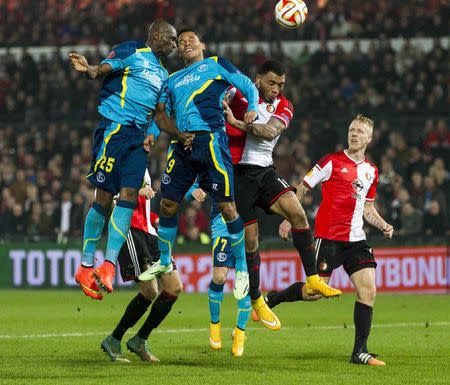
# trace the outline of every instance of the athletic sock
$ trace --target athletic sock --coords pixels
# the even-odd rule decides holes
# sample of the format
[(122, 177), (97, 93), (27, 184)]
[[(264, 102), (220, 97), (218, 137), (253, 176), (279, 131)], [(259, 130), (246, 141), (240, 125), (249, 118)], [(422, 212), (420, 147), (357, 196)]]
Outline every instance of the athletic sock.
[(160, 260), (162, 265), (166, 266), (171, 263), (173, 245), (176, 239), (177, 231), (178, 218), (176, 215), (172, 217), (165, 217), (161, 216), (158, 229), (158, 244), (160, 252)]
[(259, 249), (253, 252), (247, 252), (246, 254), (248, 271), (249, 275), (249, 293), (251, 300), (256, 300), (261, 296), (261, 292), (259, 291), (260, 281), (260, 260)]
[(239, 216), (232, 221), (226, 222), (227, 229), (232, 250), (234, 256), (236, 261), (236, 271), (247, 272), (247, 267), (245, 251), (245, 246), (244, 225), (241, 218)]
[(108, 237), (105, 255), (105, 260), (115, 264), (120, 250), (127, 238), (127, 236), (130, 226), (131, 218), (137, 203), (122, 200), (118, 200), (109, 220), (108, 231)]
[(127, 307), (121, 319), (111, 335), (118, 340), (121, 340), (126, 331), (130, 328), (134, 326), (139, 319), (144, 315), (152, 301), (149, 300), (140, 293), (138, 293), (130, 302)]
[(269, 292), (267, 299), (268, 308), (272, 308), (283, 302), (293, 302), (303, 300), (302, 289), (305, 283), (299, 281), (294, 283), (285, 289), (277, 292)]
[(242, 299), (237, 301), (238, 309), (237, 321), (236, 326), (242, 330), (245, 330), (250, 316), (250, 312), (252, 308), (251, 305), (250, 301), (250, 297), (248, 294), (246, 297)]
[(152, 330), (158, 327), (163, 320), (164, 320), (171, 310), (173, 305), (179, 297), (170, 294), (163, 290), (158, 297), (154, 302), (149, 315), (142, 326), (137, 333), (140, 337), (147, 340)]
[(87, 215), (85, 220), (83, 240), (82, 261), (82, 265), (85, 267), (92, 267), (94, 263), (94, 257), (97, 243), (101, 236), (105, 222), (106, 213), (106, 209), (96, 202), (94, 202)]
[(292, 233), (293, 243), (295, 247), (299, 253), (301, 257), (302, 263), (307, 277), (317, 274), (315, 251), (314, 241), (311, 229), (307, 228), (308, 229), (292, 229)]
[(217, 284), (211, 280), (209, 285), (208, 292), (208, 298), (210, 314), (210, 318), (212, 323), (218, 323), (220, 320), (220, 312), (224, 294), (223, 292), (224, 288), (223, 284), (221, 285)]
[(355, 336), (355, 341), (353, 350), (353, 354), (357, 354), (363, 352), (367, 352), (367, 340), (369, 336), (371, 328), (372, 317), (373, 313), (373, 307), (357, 301), (356, 300), (354, 308), (354, 314)]

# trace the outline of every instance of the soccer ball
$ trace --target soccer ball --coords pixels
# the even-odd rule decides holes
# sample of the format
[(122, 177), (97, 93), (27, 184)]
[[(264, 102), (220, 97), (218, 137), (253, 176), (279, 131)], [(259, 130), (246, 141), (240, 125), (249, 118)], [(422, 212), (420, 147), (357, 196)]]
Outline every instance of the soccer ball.
[(307, 6), (303, 1), (299, 0), (281, 0), (276, 4), (275, 11), (275, 18), (278, 23), (284, 27), (292, 29), (297, 28), (305, 22), (308, 12)]

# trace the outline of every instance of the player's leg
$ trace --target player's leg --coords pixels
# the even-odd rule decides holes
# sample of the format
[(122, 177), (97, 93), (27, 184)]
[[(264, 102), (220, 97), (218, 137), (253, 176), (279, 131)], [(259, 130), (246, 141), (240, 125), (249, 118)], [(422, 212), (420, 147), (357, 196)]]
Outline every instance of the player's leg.
[(316, 263), (316, 259), (313, 236), (307, 220), (306, 213), (298, 200), (294, 192), (288, 190), (281, 194), (270, 206), (270, 211), (281, 216), (291, 223), (292, 227), (292, 235), (294, 245), (301, 257), (303, 266), (306, 274), (306, 281), (307, 289), (310, 289), (311, 293), (316, 293), (321, 294), (327, 297), (334, 297), (343, 293), (339, 290), (331, 287), (322, 280), (317, 273)]
[[(208, 299), (210, 315), (210, 346), (214, 349), (221, 349), (222, 346), (221, 333), (220, 312), (224, 294), (223, 290), (229, 268), (225, 266), (217, 266), (213, 265), (213, 275), (208, 288)], [(220, 252), (220, 237), (215, 239), (213, 248), (214, 264), (217, 258), (222, 260), (222, 256), (226, 256), (225, 252)]]
[(97, 165), (96, 175), (97, 181), (100, 176), (108, 191), (114, 194), (119, 193), (119, 197), (109, 219), (108, 228), (108, 235), (105, 256), (105, 262), (99, 267), (95, 269), (94, 274), (99, 285), (108, 292), (112, 292), (115, 272), (115, 264), (120, 250), (127, 238), (133, 212), (137, 204), (138, 192), (142, 185), (147, 164), (147, 154), (142, 146), (143, 138), (143, 132), (134, 126), (124, 126), (118, 125), (117, 129), (112, 131), (105, 139), (105, 146)]
[(75, 278), (76, 282), (80, 285), (84, 293), (92, 298), (101, 300), (103, 297), (93, 275), (94, 267), (94, 259), (97, 243), (101, 236), (104, 227), (106, 215), (108, 215), (112, 200), (112, 194), (104, 190), (100, 182), (102, 178), (94, 178), (94, 172), (99, 164), (98, 159), (100, 159), (104, 146), (104, 140), (112, 129), (106, 121), (102, 120), (99, 124), (94, 133), (93, 148), (93, 158), (90, 172), (87, 176), (89, 180), (96, 187), (96, 197), (86, 217), (84, 227), (82, 253), (82, 262), (76, 273)]
[(237, 267), (235, 285), (233, 293), (236, 299), (242, 299), (247, 295), (248, 289), (248, 276), (245, 255), (244, 227), (243, 222), (238, 213), (234, 201), (234, 182), (232, 161), (228, 146), (228, 138), (225, 132), (218, 132), (213, 134), (196, 136), (196, 144), (198, 145), (193, 147), (194, 150), (193, 157), (197, 162), (197, 171), (201, 188), (209, 192), (213, 201), (217, 206), (226, 223), (229, 238), (233, 254), (236, 260)]
[(160, 280), (161, 286), (161, 292), (154, 302), (148, 316), (135, 336), (130, 339), (127, 343), (127, 348), (138, 355), (143, 361), (152, 361), (159, 360), (151, 354), (148, 344), (148, 339), (153, 330), (159, 326), (168, 315), (183, 289), (183, 286), (179, 275), (176, 269), (162, 275)]
[(197, 174), (190, 164), (189, 157), (182, 145), (176, 144), (169, 149), (167, 164), (161, 180), (161, 185), (162, 197), (160, 205), (160, 220), (158, 228), (158, 242), (160, 253), (160, 260), (156, 262), (138, 278), (142, 280), (150, 280), (172, 270), (172, 249), (176, 238), (178, 225), (178, 217), (177, 215), (179, 204), (184, 198), (185, 195), (194, 182)]
[[(123, 356), (121, 348), (121, 341), (127, 330), (134, 326), (139, 319), (143, 316), (152, 302), (158, 294), (158, 289), (156, 281), (138, 282), (138, 286), (139, 292), (129, 303), (122, 317), (112, 333), (102, 341), (101, 347), (109, 356), (112, 361), (122, 360)], [(152, 261), (146, 255), (151, 255), (150, 247), (149, 243), (153, 241), (156, 245), (156, 237), (142, 231), (131, 228), (127, 235), (127, 240), (122, 247), (118, 256), (118, 260), (120, 267), (120, 271), (123, 281), (136, 280), (141, 271)]]
[(375, 355), (368, 352), (367, 345), (367, 341), (370, 333), (373, 313), (373, 307), (376, 295), (376, 276), (375, 269), (377, 265), (371, 249), (367, 244), (365, 240), (349, 243), (345, 250), (343, 266), (355, 287), (357, 292), (357, 296), (354, 307), (355, 338), (353, 351), (349, 361), (352, 363), (374, 365), (386, 365), (383, 361), (378, 360)]

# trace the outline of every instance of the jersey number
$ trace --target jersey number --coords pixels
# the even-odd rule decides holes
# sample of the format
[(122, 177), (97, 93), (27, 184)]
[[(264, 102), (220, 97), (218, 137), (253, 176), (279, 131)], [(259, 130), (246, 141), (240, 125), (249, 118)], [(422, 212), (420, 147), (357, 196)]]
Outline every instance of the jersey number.
[(175, 159), (171, 159), (168, 163), (166, 170), (166, 173), (170, 173), (172, 170), (175, 164)]
[[(111, 157), (107, 157), (103, 156), (99, 164), (99, 167), (108, 173), (112, 171), (115, 160), (115, 159)], [(105, 164), (106, 162), (106, 166)]]
[(223, 252), (225, 248), (227, 243), (227, 239), (225, 239), (221, 238), (220, 241), (222, 243), (221, 252)]

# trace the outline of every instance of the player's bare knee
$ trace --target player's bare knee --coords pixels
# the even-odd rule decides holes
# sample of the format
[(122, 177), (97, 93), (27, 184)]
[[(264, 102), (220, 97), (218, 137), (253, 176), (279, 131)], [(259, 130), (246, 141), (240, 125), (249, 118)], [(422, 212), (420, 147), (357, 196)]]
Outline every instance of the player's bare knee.
[(178, 280), (177, 282), (174, 282), (172, 286), (167, 290), (166, 291), (173, 296), (174, 296), (178, 297), (183, 291), (183, 286), (182, 282)]
[(376, 286), (374, 285), (364, 285), (357, 288), (357, 299), (358, 301), (370, 306), (373, 306), (376, 296)]
[(167, 217), (173, 217), (177, 212), (179, 203), (163, 198), (161, 199), (160, 208), (160, 212), (162, 216)]
[(158, 293), (158, 289), (156, 283), (151, 281), (146, 281), (148, 282), (139, 282), (138, 286), (140, 294), (150, 301), (152, 301), (157, 297)]
[(213, 270), (213, 282), (219, 285), (223, 285), (226, 281), (227, 275), (227, 269), (215, 268)]
[(121, 188), (120, 191), (120, 199), (123, 200), (131, 202), (136, 202), (138, 198), (138, 191), (137, 189), (129, 188)]
[(219, 209), (225, 221), (232, 221), (238, 217), (238, 215), (235, 207), (233, 203), (231, 202), (222, 202), (218, 204)]
[(161, 282), (164, 290), (170, 294), (174, 296), (178, 296), (182, 293), (183, 289), (183, 285), (179, 276), (176, 270), (173, 271), (165, 274), (161, 277)]
[(106, 210), (108, 211), (111, 206), (113, 198), (113, 195), (110, 193), (100, 189), (97, 189), (96, 192), (95, 202), (101, 206)]
[(306, 213), (301, 205), (297, 205), (299, 206), (292, 210), (286, 213), (286, 220), (291, 223), (292, 227), (297, 229), (301, 228), (299, 229), (305, 228), (309, 226), (307, 218)]

